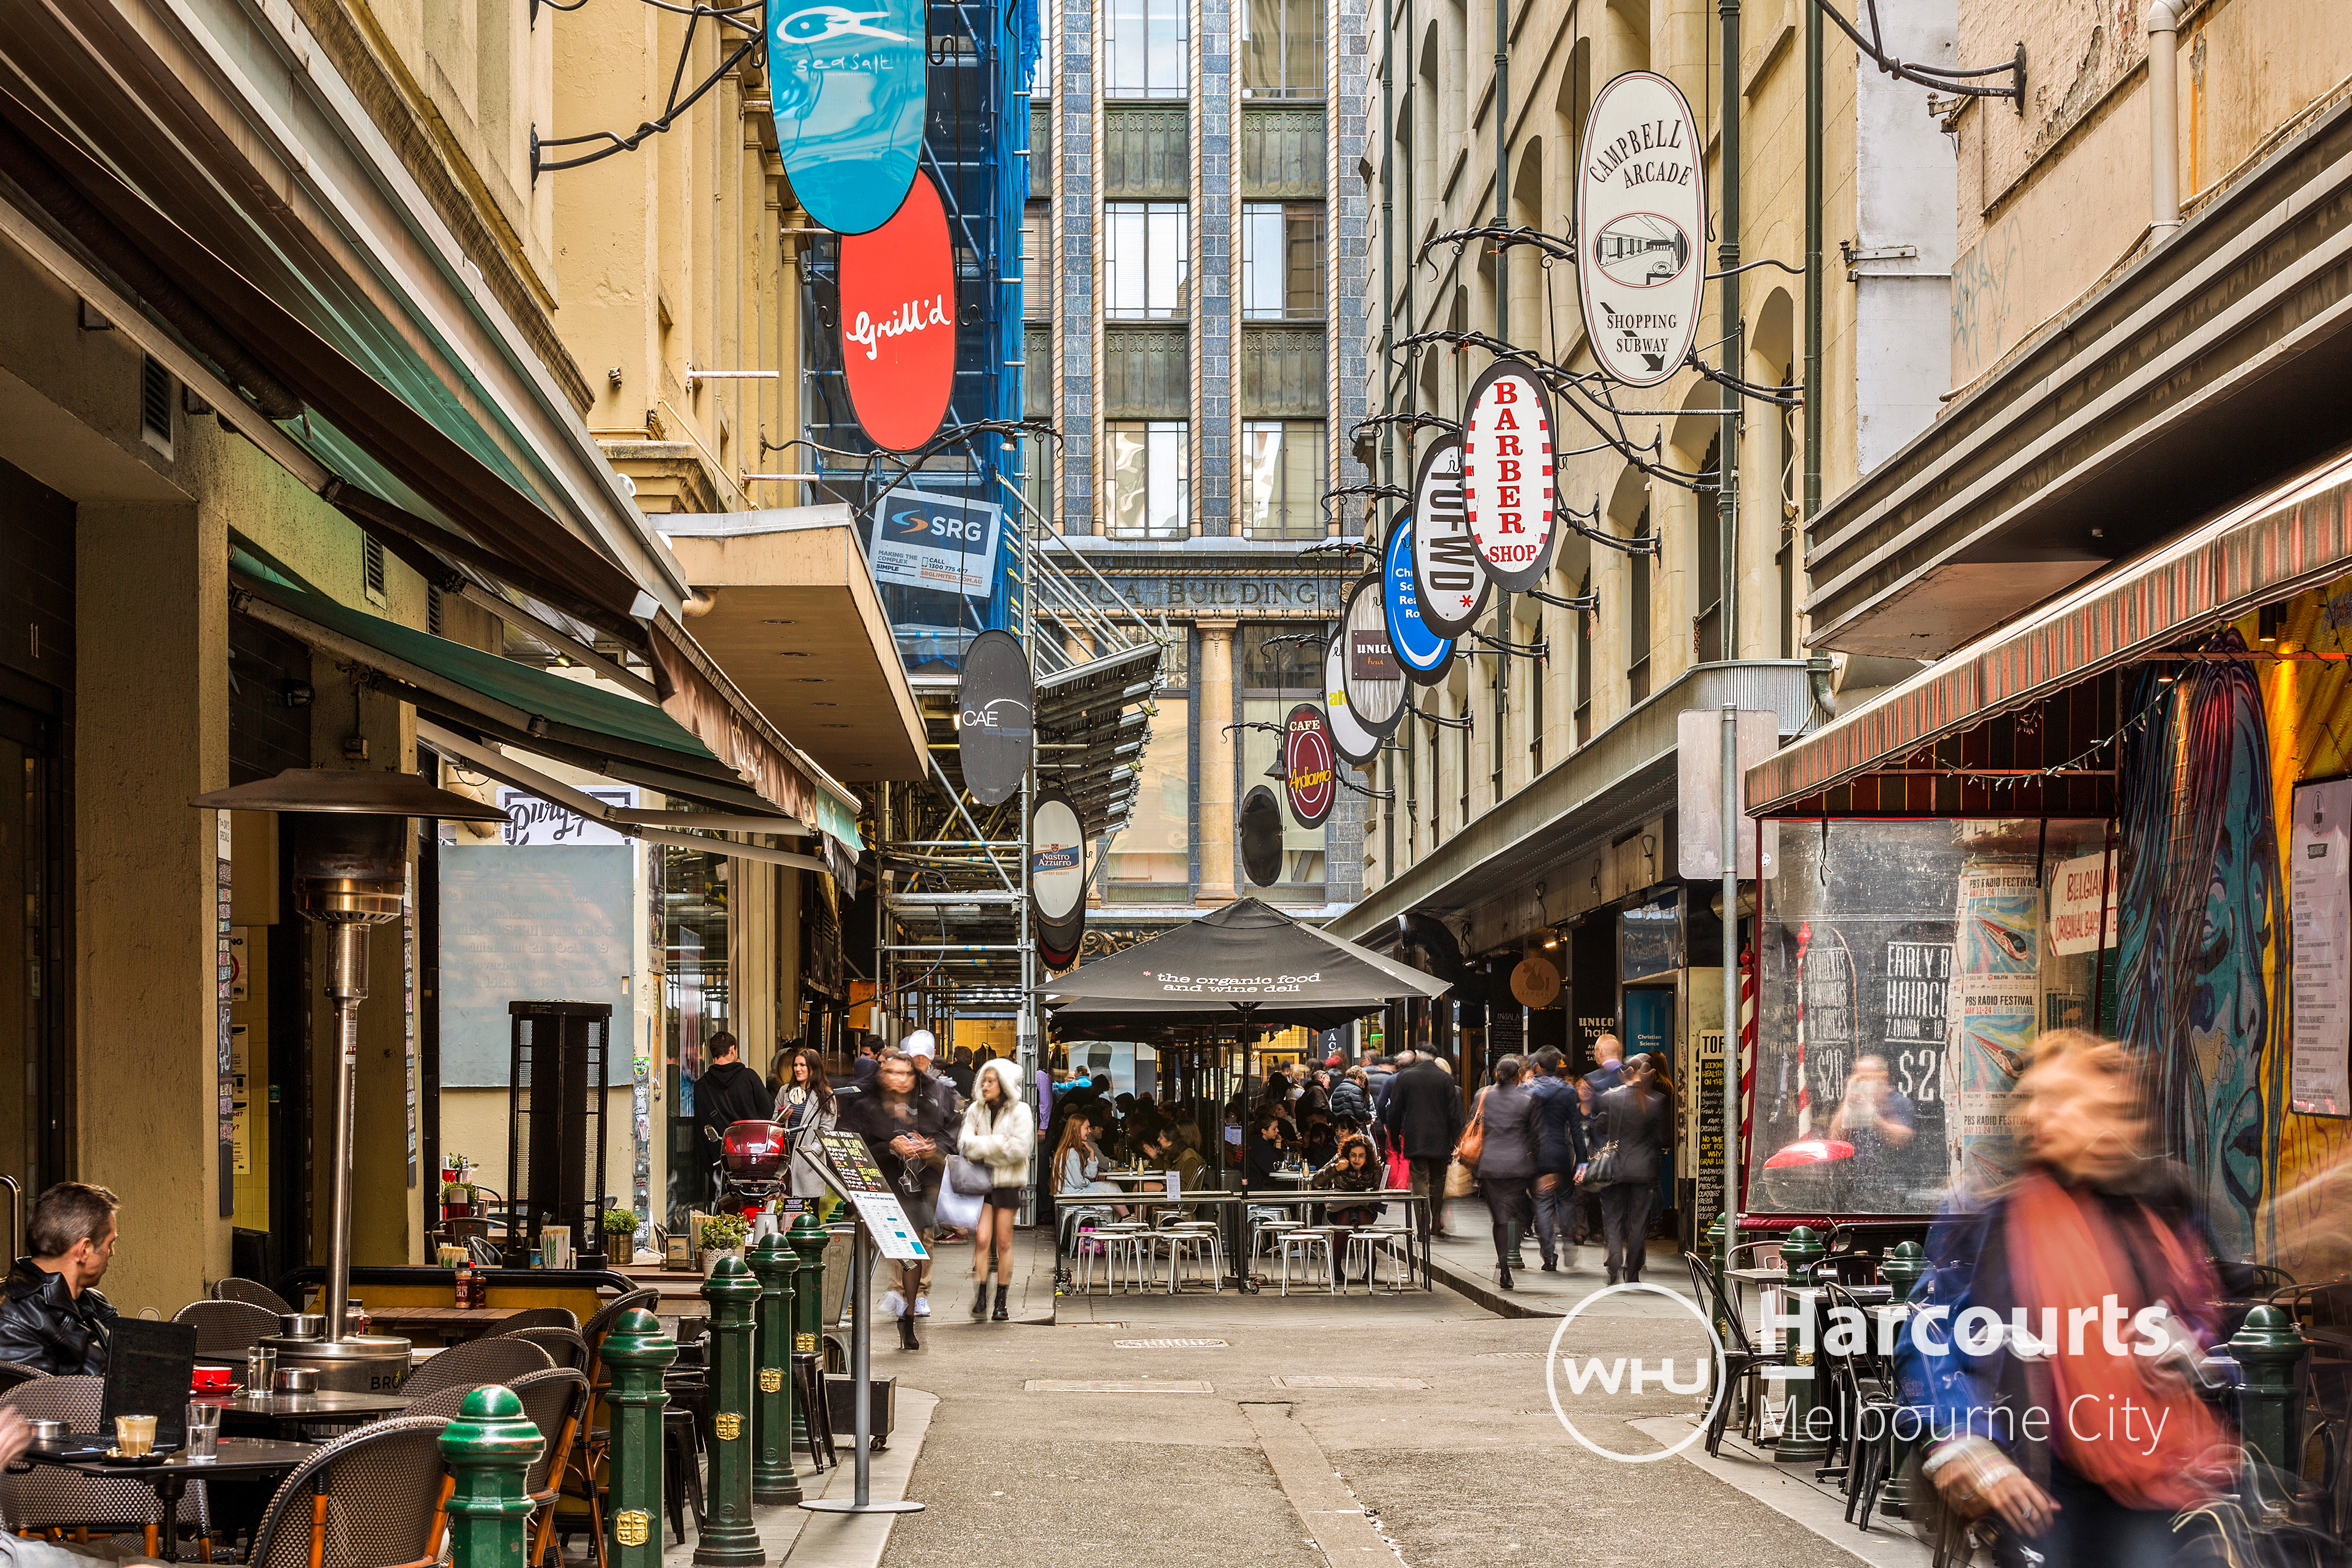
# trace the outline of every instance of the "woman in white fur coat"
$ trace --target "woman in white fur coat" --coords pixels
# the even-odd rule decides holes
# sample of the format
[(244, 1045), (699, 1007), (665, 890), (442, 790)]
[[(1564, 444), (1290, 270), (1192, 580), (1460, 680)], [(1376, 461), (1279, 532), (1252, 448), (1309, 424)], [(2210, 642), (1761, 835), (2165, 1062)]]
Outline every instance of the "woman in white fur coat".
[[(1036, 1125), (1031, 1108), (1021, 1099), (1013, 1062), (995, 1058), (982, 1065), (974, 1085), (974, 1098), (963, 1119), (959, 1152), (964, 1159), (987, 1167), (992, 1179), (974, 1236), (974, 1296), (971, 1316), (976, 1321), (990, 1314), (995, 1321), (1009, 1321), (1007, 1297), (1013, 1268), (1013, 1228), (1036, 1143)], [(997, 1276), (992, 1315), (987, 1299), (992, 1262)]]

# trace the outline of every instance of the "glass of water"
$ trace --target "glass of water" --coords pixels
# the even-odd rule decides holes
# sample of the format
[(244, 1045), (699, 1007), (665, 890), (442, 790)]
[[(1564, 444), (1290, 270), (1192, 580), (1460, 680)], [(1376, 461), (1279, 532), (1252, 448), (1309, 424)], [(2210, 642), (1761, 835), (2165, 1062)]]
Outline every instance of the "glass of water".
[(189, 1403), (185, 1408), (186, 1458), (193, 1462), (216, 1458), (223, 1407), (210, 1403)]

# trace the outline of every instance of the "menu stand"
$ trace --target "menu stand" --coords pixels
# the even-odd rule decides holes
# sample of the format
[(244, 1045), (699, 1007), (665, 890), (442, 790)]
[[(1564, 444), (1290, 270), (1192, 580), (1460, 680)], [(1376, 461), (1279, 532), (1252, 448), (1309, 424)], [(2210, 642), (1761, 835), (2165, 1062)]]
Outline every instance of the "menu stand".
[[(895, 1216), (892, 1235), (912, 1240), (911, 1226), (861, 1139), (853, 1134), (821, 1134), (832, 1161), (819, 1162), (809, 1152), (804, 1141), (796, 1141), (793, 1157), (803, 1160), (844, 1200), (856, 1220), (852, 1238), (851, 1352), (854, 1416), (854, 1486), (852, 1499), (823, 1498), (804, 1499), (796, 1505), (803, 1510), (839, 1514), (898, 1514), (922, 1511), (925, 1505), (910, 1499), (873, 1500), (870, 1486), (872, 1402), (871, 1392), (871, 1282), (876, 1247), (866, 1221), (869, 1205), (887, 1221)], [(921, 1257), (919, 1242), (914, 1242), (916, 1257)]]

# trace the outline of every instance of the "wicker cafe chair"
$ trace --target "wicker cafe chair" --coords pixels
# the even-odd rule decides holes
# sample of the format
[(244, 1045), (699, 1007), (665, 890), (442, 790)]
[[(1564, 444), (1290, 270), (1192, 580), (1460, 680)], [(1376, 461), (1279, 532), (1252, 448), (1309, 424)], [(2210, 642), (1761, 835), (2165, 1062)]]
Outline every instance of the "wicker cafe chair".
[(52, 1375), (41, 1368), (12, 1361), (0, 1361), (0, 1391), (10, 1389), (29, 1382)]
[(536, 1345), (547, 1353), (555, 1366), (584, 1371), (589, 1360), (588, 1347), (583, 1337), (573, 1329), (556, 1326), (541, 1326), (504, 1333), (494, 1337), (518, 1339)]
[(205, 1300), (189, 1303), (173, 1315), (173, 1322), (194, 1325), (197, 1330), (196, 1354), (202, 1359), (238, 1361), (263, 1337), (276, 1334), (280, 1327), (277, 1314), (263, 1307), (246, 1301)]
[[(530, 1373), (508, 1385), (521, 1402), (526, 1415), (540, 1429), (545, 1444), (526, 1476), (526, 1492), (538, 1510), (531, 1526), (530, 1562), (541, 1562), (554, 1526), (554, 1506), (560, 1496), (562, 1469), (576, 1444), (589, 1389), (583, 1374), (575, 1369), (559, 1367)], [(463, 1402), (482, 1384), (443, 1389), (415, 1399), (404, 1415), (454, 1420), (461, 1414)], [(598, 1538), (601, 1543), (601, 1515), (592, 1509), (592, 1519), (599, 1522)]]
[(577, 1331), (580, 1320), (568, 1309), (557, 1307), (523, 1309), (501, 1322), (493, 1333), (483, 1337), (501, 1337), (537, 1328), (556, 1327)]
[(211, 1293), (214, 1300), (243, 1302), (261, 1307), (274, 1314), (288, 1314), (295, 1311), (295, 1308), (276, 1292), (259, 1282), (231, 1276), (215, 1280)]
[(333, 1440), (294, 1469), (273, 1493), (248, 1560), (254, 1568), (426, 1568), (439, 1556), (446, 1527), (446, 1507), (452, 1487), (437, 1445), (446, 1419), (410, 1415), (374, 1423)]
[(549, 1370), (554, 1363), (545, 1351), (528, 1340), (503, 1336), (482, 1339), (444, 1349), (410, 1373), (401, 1386), (401, 1394), (413, 1398), (453, 1388), (472, 1388), (493, 1383), (510, 1384), (532, 1372)]
[[(26, 1473), (0, 1475), (0, 1522), (16, 1532), (56, 1532), (81, 1538), (126, 1531), (142, 1531), (145, 1553), (152, 1558), (159, 1548), (160, 1504), (153, 1487), (137, 1479), (89, 1477), (59, 1468), (38, 1465)], [(97, 1430), (102, 1402), (104, 1378), (95, 1375), (40, 1376), (0, 1394), (0, 1408), (13, 1408), (30, 1419), (63, 1419), (74, 1432), (89, 1433)], [(190, 1535), (208, 1538), (209, 1520), (205, 1484), (192, 1482), (181, 1500), (176, 1524)], [(209, 1562), (210, 1542), (204, 1539), (198, 1555)]]
[(637, 1309), (655, 1310), (659, 1299), (659, 1291), (652, 1289), (640, 1289), (625, 1293), (598, 1310), (581, 1328), (582, 1334), (593, 1351), (600, 1347), (604, 1336), (610, 1331), (614, 1323), (627, 1310)]

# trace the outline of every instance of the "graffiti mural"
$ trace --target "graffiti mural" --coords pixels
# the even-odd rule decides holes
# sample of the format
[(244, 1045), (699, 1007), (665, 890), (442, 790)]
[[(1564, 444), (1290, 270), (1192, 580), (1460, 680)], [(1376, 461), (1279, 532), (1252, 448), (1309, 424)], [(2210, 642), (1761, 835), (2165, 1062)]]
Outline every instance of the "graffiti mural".
[[(2230, 1254), (2273, 1247), (2261, 1216), (2274, 1186), (2286, 1028), (2273, 999), (2284, 990), (2284, 898), (2277, 810), (2263, 688), (2252, 661), (2198, 664), (2179, 669), (2150, 666), (2130, 679), (2126, 709), (2137, 721), (2123, 755), (2121, 844), (2123, 850), (2117, 1033), (2139, 1062), (2169, 1152), (2187, 1166), (2206, 1194), (2217, 1236)], [(2208, 651), (2243, 652), (2246, 643), (2234, 627), (2211, 639)]]

